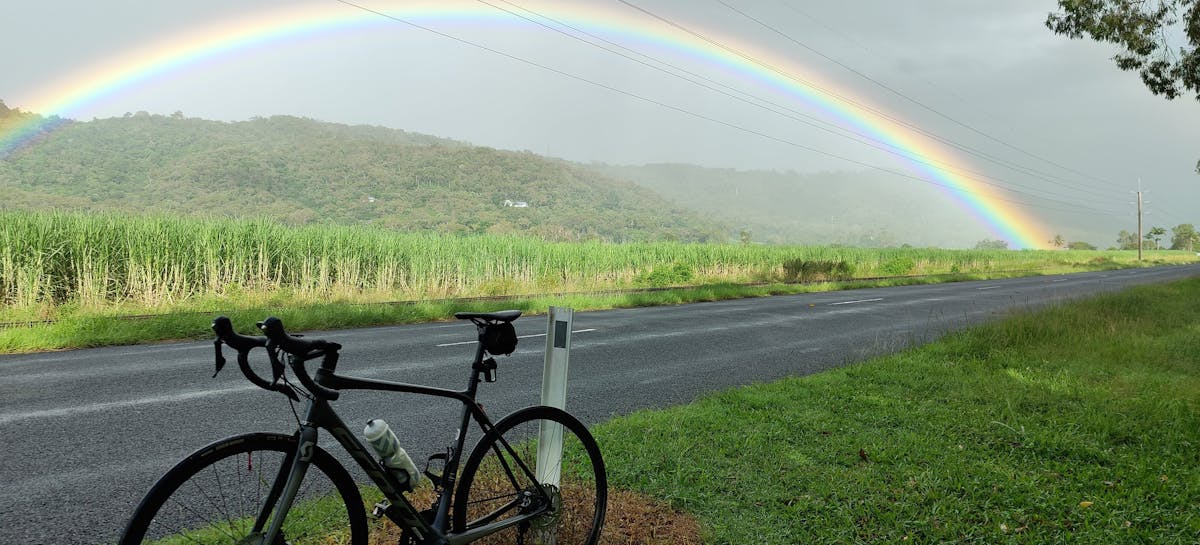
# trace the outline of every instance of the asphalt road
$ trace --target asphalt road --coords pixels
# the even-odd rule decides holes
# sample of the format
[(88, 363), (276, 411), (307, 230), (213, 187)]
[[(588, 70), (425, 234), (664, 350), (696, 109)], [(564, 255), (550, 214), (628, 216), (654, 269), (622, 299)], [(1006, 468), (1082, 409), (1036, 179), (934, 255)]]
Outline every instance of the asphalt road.
[[(296, 424), (283, 396), (256, 389), (242, 378), (234, 363), (213, 380), (212, 342), (191, 342), (0, 357), (0, 544), (112, 544), (136, 504), (160, 474), (188, 453), (218, 438), (246, 431), (291, 431)], [(1143, 284), (1200, 276), (1200, 264), (1060, 276), (860, 290), (575, 314), (567, 409), (589, 424), (640, 409), (683, 404), (705, 393), (739, 385), (813, 373), (933, 340), (950, 331), (1012, 311)], [(469, 323), (455, 322), (308, 333), (344, 344), (340, 373), (453, 388), (466, 386), (474, 329)], [(350, 392), (333, 405), (353, 428), (376, 416), (387, 419), (418, 464), (452, 440), (458, 408), (449, 402), (408, 395)], [(499, 382), (481, 386), (481, 399), (495, 416), (538, 402), (546, 318), (534, 315), (516, 321), (522, 342), (514, 356), (500, 359)]]

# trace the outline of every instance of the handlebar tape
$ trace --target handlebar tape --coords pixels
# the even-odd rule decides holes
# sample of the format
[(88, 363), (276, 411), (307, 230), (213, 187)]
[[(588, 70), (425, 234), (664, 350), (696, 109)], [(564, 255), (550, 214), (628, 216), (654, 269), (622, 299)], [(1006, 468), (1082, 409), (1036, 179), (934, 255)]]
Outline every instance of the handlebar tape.
[(234, 330), (230, 319), (224, 316), (217, 316), (212, 323), (212, 328), (220, 340), (233, 348), (239, 352), (247, 352), (256, 347), (265, 347), (267, 343), (267, 339), (262, 337), (253, 337), (237, 334)]
[(279, 383), (276, 376), (274, 381), (267, 381), (251, 369), (248, 360), (248, 354), (254, 347), (267, 347), (268, 341), (265, 337), (253, 337), (241, 335), (234, 332), (230, 319), (224, 316), (218, 316), (213, 320), (212, 328), (217, 335), (217, 339), (214, 344), (216, 363), (216, 370), (214, 377), (219, 373), (225, 362), (220, 346), (223, 343), (229, 345), (239, 353), (237, 358), (240, 370), (247, 379), (254, 384), (266, 390), (281, 392), (295, 401), (299, 400), (297, 394), (289, 387), (284, 384)]

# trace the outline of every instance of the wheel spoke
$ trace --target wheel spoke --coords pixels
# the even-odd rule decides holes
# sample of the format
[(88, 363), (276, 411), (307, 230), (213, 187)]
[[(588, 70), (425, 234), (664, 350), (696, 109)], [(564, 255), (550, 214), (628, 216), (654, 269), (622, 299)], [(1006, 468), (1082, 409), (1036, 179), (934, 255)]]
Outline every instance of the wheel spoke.
[[(452, 528), (457, 532), (510, 523), (507, 527), (482, 539), (478, 543), (521, 543), (536, 541), (548, 534), (556, 534), (556, 543), (593, 545), (598, 540), (606, 509), (607, 492), (603, 464), (598, 448), (582, 424), (562, 411), (545, 407), (536, 407), (518, 412), (497, 423), (494, 429), (485, 435), (465, 463), (455, 497), (455, 507)], [(534, 478), (538, 431), (543, 423), (560, 425), (564, 442), (562, 453), (549, 468), (536, 468), (536, 473), (553, 475), (560, 472), (560, 487), (539, 485)], [(518, 515), (524, 520), (512, 525)]]
[[(146, 544), (172, 544), (259, 543), (263, 536), (251, 532), (255, 521), (265, 508), (269, 516), (280, 516), (266, 505), (273, 479), (280, 476), (280, 469), (297, 447), (294, 438), (269, 434), (251, 434), (212, 445), (183, 461), (164, 476), (143, 501), (131, 522), (121, 545)], [(352, 478), (332, 457), (319, 449), (287, 515), (283, 519), (280, 540), (295, 545), (318, 544), (340, 544), (365, 545), (367, 531), (362, 499)]]

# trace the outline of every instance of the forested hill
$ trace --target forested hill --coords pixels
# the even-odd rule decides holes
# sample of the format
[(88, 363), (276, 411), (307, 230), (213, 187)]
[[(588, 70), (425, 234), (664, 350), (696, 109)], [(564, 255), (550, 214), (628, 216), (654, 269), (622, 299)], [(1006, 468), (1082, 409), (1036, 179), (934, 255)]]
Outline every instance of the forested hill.
[(553, 240), (601, 239), (614, 241), (675, 239), (688, 241), (727, 240), (731, 229), (678, 207), (648, 189), (570, 163), (542, 158), (531, 153), (501, 151), (392, 129), (334, 124), (292, 117), (259, 118), (242, 122), (224, 122), (140, 113), (118, 118), (66, 123), (0, 159), (0, 208), (19, 209), (59, 208), (198, 215), (266, 216), (294, 223), (324, 222), (372, 225), (394, 229), (527, 234)]

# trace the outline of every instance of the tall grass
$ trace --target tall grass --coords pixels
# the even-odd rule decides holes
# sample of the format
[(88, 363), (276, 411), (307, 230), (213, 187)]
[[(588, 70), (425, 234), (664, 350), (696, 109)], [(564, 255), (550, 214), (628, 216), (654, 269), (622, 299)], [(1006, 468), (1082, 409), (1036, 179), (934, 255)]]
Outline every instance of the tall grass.
[(876, 276), (1106, 265), (1133, 260), (1133, 253), (1040, 251), (971, 251), (928, 249), (872, 249), (657, 242), (616, 244), (600, 242), (553, 243), (522, 237), (393, 232), (380, 229), (331, 225), (294, 227), (267, 220), (201, 219), (161, 216), (6, 211), (0, 213), (0, 296), (4, 318), (52, 317), (62, 309), (167, 308), (213, 300), (249, 304), (342, 301), (356, 302), (605, 289), (656, 284), (699, 284), (796, 279), (786, 264), (816, 262), (837, 264), (842, 276)]

